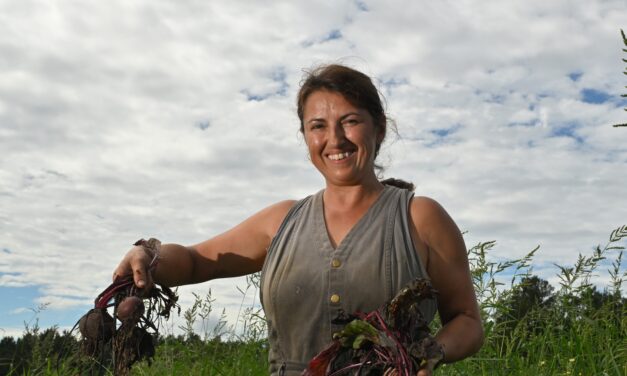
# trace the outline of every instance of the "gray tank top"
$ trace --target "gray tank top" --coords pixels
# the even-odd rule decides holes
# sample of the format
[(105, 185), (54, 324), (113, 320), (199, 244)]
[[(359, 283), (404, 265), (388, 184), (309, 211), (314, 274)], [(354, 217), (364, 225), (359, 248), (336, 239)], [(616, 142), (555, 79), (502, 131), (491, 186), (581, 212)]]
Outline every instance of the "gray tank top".
[[(291, 208), (272, 241), (262, 270), (260, 295), (268, 326), (270, 375), (299, 375), (307, 367), (308, 361), (331, 342), (333, 333), (343, 328), (332, 323), (342, 309), (345, 313), (368, 312), (376, 309), (389, 300), (410, 281), (418, 277), (428, 277), (420, 261), (411, 239), (408, 220), (408, 209), (413, 192), (386, 185), (383, 191), (375, 202), (335, 249), (330, 242), (325, 224), (323, 209), (323, 190), (300, 201)], [(426, 301), (420, 306), (424, 316), (429, 322), (433, 317), (437, 308), (435, 301)]]

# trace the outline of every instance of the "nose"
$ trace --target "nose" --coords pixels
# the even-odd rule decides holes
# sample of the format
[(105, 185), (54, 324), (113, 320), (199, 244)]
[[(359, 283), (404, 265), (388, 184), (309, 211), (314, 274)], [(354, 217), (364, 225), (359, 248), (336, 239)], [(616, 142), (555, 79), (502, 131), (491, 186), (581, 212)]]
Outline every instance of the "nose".
[(346, 137), (344, 127), (340, 124), (335, 124), (335, 126), (331, 127), (329, 137), (329, 141), (328, 141), (331, 146), (336, 147), (340, 146), (346, 142)]

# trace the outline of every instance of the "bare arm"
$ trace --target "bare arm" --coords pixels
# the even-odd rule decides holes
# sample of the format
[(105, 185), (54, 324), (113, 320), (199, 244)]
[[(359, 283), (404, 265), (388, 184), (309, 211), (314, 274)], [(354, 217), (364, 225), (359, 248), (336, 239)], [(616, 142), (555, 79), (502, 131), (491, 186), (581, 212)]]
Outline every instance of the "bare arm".
[(445, 353), (444, 361), (449, 362), (463, 359), (475, 353), (480, 349), (483, 342), (483, 328), (476, 297), (473, 287), (465, 245), (461, 234), (457, 226), (445, 210), (435, 201), (425, 197), (416, 197), (412, 202), (410, 211), (413, 227), (414, 242), (420, 244), (427, 249), (428, 265), (427, 271), (435, 288), (439, 291), (438, 302), (438, 309), (443, 325), (442, 329), (436, 335), (436, 341), (443, 346)]
[(168, 286), (176, 286), (206, 281), (212, 279), (245, 275), (261, 270), (270, 243), (294, 201), (283, 201), (266, 208), (255, 214), (233, 228), (219, 235), (193, 246), (184, 246), (176, 244), (164, 244), (161, 248), (159, 261), (155, 270), (151, 274), (146, 271), (151, 259), (140, 247), (133, 247), (125, 256), (114, 272), (113, 278), (132, 274), (136, 285), (141, 288), (151, 286), (153, 281)]

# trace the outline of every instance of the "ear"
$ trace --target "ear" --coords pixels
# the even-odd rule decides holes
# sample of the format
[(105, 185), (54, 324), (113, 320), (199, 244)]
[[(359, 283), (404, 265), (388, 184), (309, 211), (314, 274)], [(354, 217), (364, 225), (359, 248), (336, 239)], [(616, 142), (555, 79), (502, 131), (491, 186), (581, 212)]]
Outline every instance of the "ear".
[(382, 143), (385, 137), (386, 131), (385, 125), (384, 127), (379, 127), (377, 130), (376, 140), (375, 147), (375, 159), (378, 154), (380, 150), (381, 146)]
[(385, 140), (386, 131), (386, 127), (387, 126), (383, 125), (379, 127), (378, 126), (376, 142), (378, 146), (379, 145), (383, 142), (384, 138)]

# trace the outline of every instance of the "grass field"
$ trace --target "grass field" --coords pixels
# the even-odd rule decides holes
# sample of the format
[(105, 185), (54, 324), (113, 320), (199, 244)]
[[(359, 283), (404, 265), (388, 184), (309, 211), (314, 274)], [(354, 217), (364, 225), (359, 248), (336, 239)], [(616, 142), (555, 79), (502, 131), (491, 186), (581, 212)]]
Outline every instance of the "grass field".
[[(552, 286), (546, 281), (533, 275), (533, 258), (538, 249), (533, 250), (523, 258), (499, 262), (490, 261), (489, 253), (496, 243), (488, 242), (477, 244), (468, 251), (476, 292), (480, 301), (486, 334), (485, 344), (478, 354), (461, 362), (442, 365), (435, 375), (627, 375), (627, 300), (623, 295), (622, 284), (627, 274), (622, 266), (623, 246), (627, 237), (627, 225), (612, 231), (608, 241), (594, 250), (591, 255), (580, 255), (575, 264), (570, 266), (557, 265), (559, 286)], [(239, 332), (235, 333), (220, 319), (217, 326), (210, 328), (204, 325), (201, 334), (192, 330), (200, 320), (206, 322), (209, 314), (214, 310), (212, 296), (196, 296), (196, 302), (181, 313), (186, 321), (185, 334), (159, 338), (154, 361), (138, 363), (132, 369), (132, 375), (267, 375), (267, 341), (262, 313), (251, 307), (242, 307)], [(79, 342), (68, 333), (60, 333), (54, 328), (42, 330), (36, 326), (25, 329), (24, 335), (16, 340), (4, 338), (0, 343), (0, 375), (74, 375), (82, 373), (74, 356)], [(610, 283), (600, 289), (592, 283), (595, 276), (608, 275)], [(256, 289), (259, 285), (257, 275), (248, 278), (248, 288)], [(112, 374), (106, 367), (94, 367), (94, 374)], [(438, 330), (439, 323), (437, 319), (432, 325), (434, 331)]]

